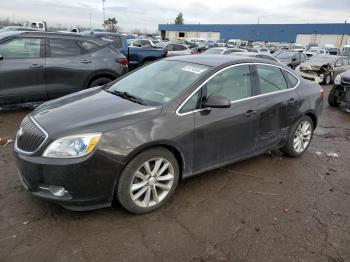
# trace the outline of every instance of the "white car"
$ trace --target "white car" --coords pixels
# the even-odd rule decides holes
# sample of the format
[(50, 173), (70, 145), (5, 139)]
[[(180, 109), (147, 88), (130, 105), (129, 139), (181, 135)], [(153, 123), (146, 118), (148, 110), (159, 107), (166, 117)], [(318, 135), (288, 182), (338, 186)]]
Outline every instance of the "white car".
[(146, 48), (151, 47), (157, 47), (157, 44), (159, 44), (159, 40), (143, 39), (136, 39), (132, 44), (132, 46), (138, 47), (142, 47)]
[(269, 49), (264, 47), (259, 47), (261, 48), (253, 48), (257, 53), (266, 54), (270, 54), (270, 50)]
[(174, 56), (189, 55), (193, 54), (193, 52), (190, 48), (183, 44), (172, 43), (168, 43), (164, 48), (168, 51), (168, 56)]
[(203, 55), (214, 54), (225, 54), (223, 55), (239, 52), (248, 52), (247, 50), (238, 48), (232, 48), (218, 47), (216, 48), (211, 48), (207, 50), (202, 53)]
[(306, 47), (300, 44), (295, 44), (293, 47), (294, 52), (295, 51), (302, 52), (306, 49)]

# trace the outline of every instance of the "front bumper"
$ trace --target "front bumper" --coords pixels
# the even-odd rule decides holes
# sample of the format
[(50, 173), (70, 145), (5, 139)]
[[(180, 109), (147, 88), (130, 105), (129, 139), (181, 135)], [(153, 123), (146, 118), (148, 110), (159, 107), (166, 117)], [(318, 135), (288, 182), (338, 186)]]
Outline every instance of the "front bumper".
[[(113, 158), (107, 156), (102, 152), (96, 151), (93, 155), (79, 159), (51, 159), (39, 157), (28, 156), (15, 152), (15, 156), (17, 164), (20, 180), (23, 186), (34, 195), (40, 198), (57, 203), (66, 208), (72, 210), (79, 211), (96, 209), (111, 206), (114, 198), (114, 191), (119, 175), (123, 169), (123, 165), (113, 160)], [(51, 189), (56, 189), (63, 188), (62, 194), (53, 194)]]

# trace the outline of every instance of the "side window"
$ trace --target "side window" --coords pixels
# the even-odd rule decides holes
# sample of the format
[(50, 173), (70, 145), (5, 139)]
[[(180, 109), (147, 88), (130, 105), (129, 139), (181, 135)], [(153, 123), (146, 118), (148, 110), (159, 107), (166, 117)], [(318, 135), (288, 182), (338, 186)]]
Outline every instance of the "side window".
[(348, 60), (344, 58), (343, 61), (343, 66), (345, 66), (349, 65), (349, 61)]
[(182, 49), (183, 48), (179, 45), (174, 45), (174, 51), (181, 51)]
[(81, 49), (78, 45), (76, 41), (72, 40), (60, 39), (50, 39), (49, 41), (51, 58), (52, 57), (60, 57), (77, 56), (81, 55)]
[(174, 45), (169, 45), (164, 48), (167, 49), (169, 51), (174, 51)]
[(98, 47), (97, 45), (91, 42), (87, 41), (80, 41), (79, 43), (82, 48), (86, 51), (89, 52), (97, 49)]
[(252, 93), (251, 90), (251, 83), (250, 70), (248, 65), (241, 65), (239, 66), (231, 67), (214, 76), (211, 80), (207, 82), (206, 86), (207, 90), (207, 96), (212, 95), (218, 95), (226, 97), (228, 100), (233, 101), (245, 98), (250, 97)]
[(338, 67), (342, 66), (342, 59), (341, 58), (339, 59), (335, 62), (335, 66)]
[(287, 71), (285, 70), (283, 70), (284, 75), (289, 82), (289, 88), (293, 88), (297, 85), (299, 81), (298, 78), (297, 78), (293, 75)]
[(5, 43), (0, 46), (0, 52), (5, 59), (15, 59), (36, 58), (40, 58), (41, 40), (41, 38), (16, 38), (14, 39), (9, 41)]
[(198, 105), (198, 101), (200, 97), (200, 91), (197, 91), (182, 107), (180, 110), (180, 113), (184, 113), (196, 110)]
[(102, 38), (104, 39), (108, 39), (106, 40), (112, 41), (113, 45), (116, 49), (122, 48), (122, 41), (120, 36), (117, 36), (107, 35), (107, 37)]
[(280, 68), (272, 66), (264, 65), (257, 65), (258, 78), (260, 86), (260, 94), (265, 94), (274, 92), (284, 90), (288, 88), (286, 81), (282, 73)]

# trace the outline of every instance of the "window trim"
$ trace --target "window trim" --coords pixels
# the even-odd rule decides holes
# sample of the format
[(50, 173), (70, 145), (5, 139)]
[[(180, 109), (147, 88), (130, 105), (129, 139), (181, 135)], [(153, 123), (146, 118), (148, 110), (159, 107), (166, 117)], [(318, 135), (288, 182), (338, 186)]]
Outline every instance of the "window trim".
[[(179, 113), (181, 109), (187, 101), (192, 98), (193, 95), (200, 89), (209, 81), (218, 74), (230, 68), (236, 67), (242, 65), (247, 65), (251, 66), (258, 65), (264, 65), (276, 67), (288, 72), (298, 79), (298, 83), (293, 87), (289, 88), (289, 86), (287, 89), (273, 92), (264, 94), (260, 94), (256, 95), (250, 97), (232, 101), (229, 102), (232, 104), (243, 101), (248, 100), (255, 98), (267, 96), (276, 94), (277, 93), (288, 92), (297, 88), (301, 82), (300, 78), (294, 73), (281, 66), (272, 64), (262, 63), (258, 62), (254, 62), (252, 63), (243, 63), (231, 65), (221, 69), (220, 70), (216, 72), (208, 78), (193, 91), (180, 105), (177, 109), (176, 111), (176, 115), (181, 116), (182, 116), (202, 111), (207, 110), (202, 108), (187, 112), (183, 113)], [(254, 85), (254, 83), (253, 76), (252, 81), (252, 85)]]

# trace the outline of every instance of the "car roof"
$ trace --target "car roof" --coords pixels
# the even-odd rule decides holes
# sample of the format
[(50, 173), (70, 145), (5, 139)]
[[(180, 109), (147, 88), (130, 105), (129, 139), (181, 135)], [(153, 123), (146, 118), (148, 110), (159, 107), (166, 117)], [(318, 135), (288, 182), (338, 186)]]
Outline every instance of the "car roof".
[(178, 56), (170, 57), (166, 58), (166, 60), (173, 61), (179, 61), (198, 64), (214, 67), (216, 67), (227, 64), (246, 63), (260, 62), (265, 63), (282, 66), (280, 64), (269, 60), (246, 56), (246, 57), (242, 56), (226, 55), (188, 55), (186, 56)]
[(30, 36), (45, 37), (50, 37), (66, 39), (79, 40), (88, 40), (94, 43), (99, 46), (103, 46), (109, 44), (110, 44), (110, 42), (95, 38), (94, 37), (84, 36), (77, 34), (68, 33), (54, 32), (50, 32), (30, 31), (9, 31), (11, 32), (6, 32), (0, 33), (0, 39), (7, 37), (16, 35), (27, 36), (32, 37)]

